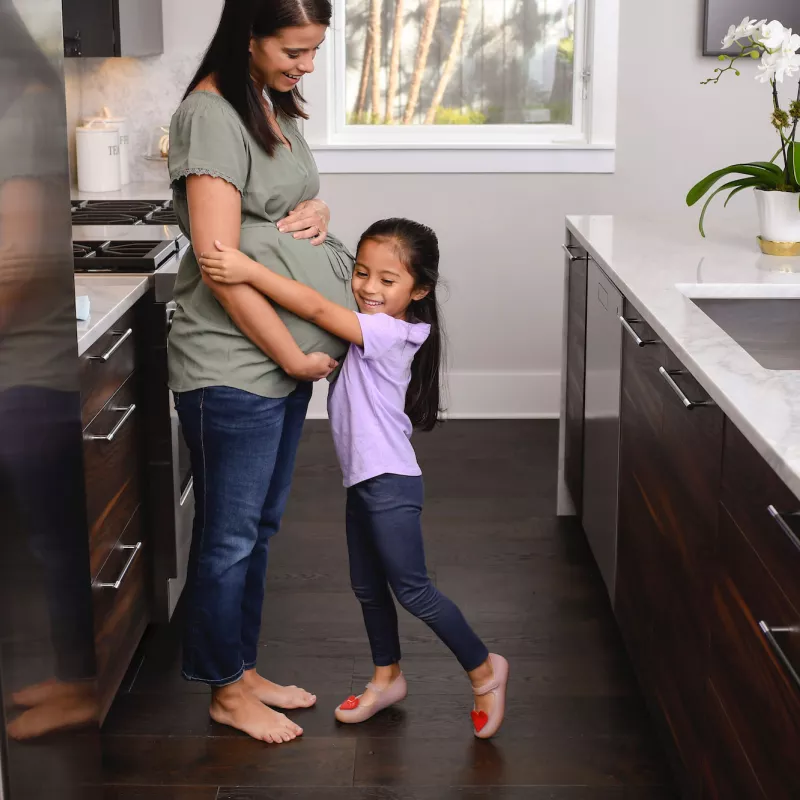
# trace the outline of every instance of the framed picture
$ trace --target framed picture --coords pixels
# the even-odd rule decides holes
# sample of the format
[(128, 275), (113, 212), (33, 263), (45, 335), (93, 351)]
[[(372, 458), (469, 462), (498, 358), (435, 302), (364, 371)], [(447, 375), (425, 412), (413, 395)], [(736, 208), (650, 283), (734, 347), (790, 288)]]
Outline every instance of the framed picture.
[(731, 24), (738, 25), (745, 16), (759, 20), (765, 18), (769, 21), (776, 20), (800, 33), (800, 0), (705, 0), (705, 26), (703, 40), (703, 54), (709, 56), (717, 56), (724, 53), (736, 53), (736, 46), (726, 51), (721, 49), (721, 43)]

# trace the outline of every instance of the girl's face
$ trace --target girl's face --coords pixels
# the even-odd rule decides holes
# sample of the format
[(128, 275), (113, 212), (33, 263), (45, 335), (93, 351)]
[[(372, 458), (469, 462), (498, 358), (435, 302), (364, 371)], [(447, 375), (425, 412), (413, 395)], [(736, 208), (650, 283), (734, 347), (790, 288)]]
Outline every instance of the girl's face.
[(420, 300), (428, 294), (428, 290), (416, 288), (414, 277), (400, 259), (393, 244), (385, 241), (366, 240), (358, 250), (352, 281), (352, 290), (361, 314), (370, 314), (383, 313), (399, 319), (405, 319), (410, 302)]
[(314, 60), (317, 50), (321, 46), (327, 32), (326, 26), (318, 24), (310, 24), (302, 26), (283, 28), (273, 36), (250, 39), (251, 68), (253, 77), (267, 87), (280, 92), (290, 92), (303, 76), (314, 71)]

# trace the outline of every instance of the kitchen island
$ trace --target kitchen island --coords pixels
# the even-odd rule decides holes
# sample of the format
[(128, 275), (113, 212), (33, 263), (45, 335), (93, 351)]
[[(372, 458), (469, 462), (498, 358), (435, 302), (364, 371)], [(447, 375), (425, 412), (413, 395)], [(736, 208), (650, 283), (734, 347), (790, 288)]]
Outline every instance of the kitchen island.
[(795, 798), (800, 795), (800, 776), (795, 769), (800, 738), (800, 449), (800, 260), (763, 256), (746, 228), (733, 228), (704, 242), (689, 225), (652, 224), (620, 217), (572, 217), (567, 220), (559, 513), (579, 515), (598, 562), (630, 657), (685, 798)]

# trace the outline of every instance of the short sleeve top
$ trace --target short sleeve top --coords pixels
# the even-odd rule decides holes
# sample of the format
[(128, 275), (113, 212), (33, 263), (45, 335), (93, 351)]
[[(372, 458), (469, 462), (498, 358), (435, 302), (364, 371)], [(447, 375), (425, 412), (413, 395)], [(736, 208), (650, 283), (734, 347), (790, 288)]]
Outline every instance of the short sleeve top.
[[(281, 115), (279, 125), (291, 148), (281, 144), (270, 157), (251, 135), (233, 107), (219, 94), (195, 90), (181, 104), (172, 119), (170, 130), (169, 172), (172, 184), (174, 206), (182, 232), (191, 238), (185, 179), (191, 175), (209, 175), (226, 180), (240, 192), (242, 208), (240, 249), (256, 261), (285, 276), (311, 286), (332, 301), (355, 310), (350, 284), (354, 259), (345, 246), (331, 234), (323, 245), (315, 247), (308, 241), (278, 232), (277, 223), (301, 202), (317, 197), (320, 178), (311, 152), (294, 121)], [(267, 397), (284, 397), (297, 385), (233, 324), (232, 320), (202, 279), (195, 255), (190, 247), (181, 263), (175, 287), (176, 310), (169, 339), (170, 388), (178, 392), (213, 386), (227, 386)], [(346, 353), (346, 345), (334, 336), (278, 306), (277, 311), (304, 353), (319, 351), (338, 359)]]
[(406, 396), (411, 378), (411, 365), (418, 351), (431, 334), (429, 324), (403, 321), (384, 314), (365, 315), (357, 314), (363, 337), (363, 346), (351, 345), (340, 376), (328, 396), (328, 407), (335, 447), (342, 471), (345, 486), (349, 487), (385, 473), (412, 476), (421, 474), (411, 442), (412, 424), (405, 411)]

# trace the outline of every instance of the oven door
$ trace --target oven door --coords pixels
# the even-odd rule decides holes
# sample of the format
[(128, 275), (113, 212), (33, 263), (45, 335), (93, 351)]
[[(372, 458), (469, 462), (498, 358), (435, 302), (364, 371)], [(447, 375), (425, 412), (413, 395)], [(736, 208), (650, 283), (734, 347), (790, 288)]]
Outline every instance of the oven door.
[[(169, 616), (171, 617), (185, 585), (192, 537), (192, 528), (195, 508), (190, 454), (182, 433), (179, 416), (175, 407), (173, 392), (169, 391), (172, 464), (172, 487), (174, 514), (174, 530), (175, 556), (173, 576), (169, 581)], [(174, 302), (166, 304), (167, 328), (168, 333), (176, 306)]]

